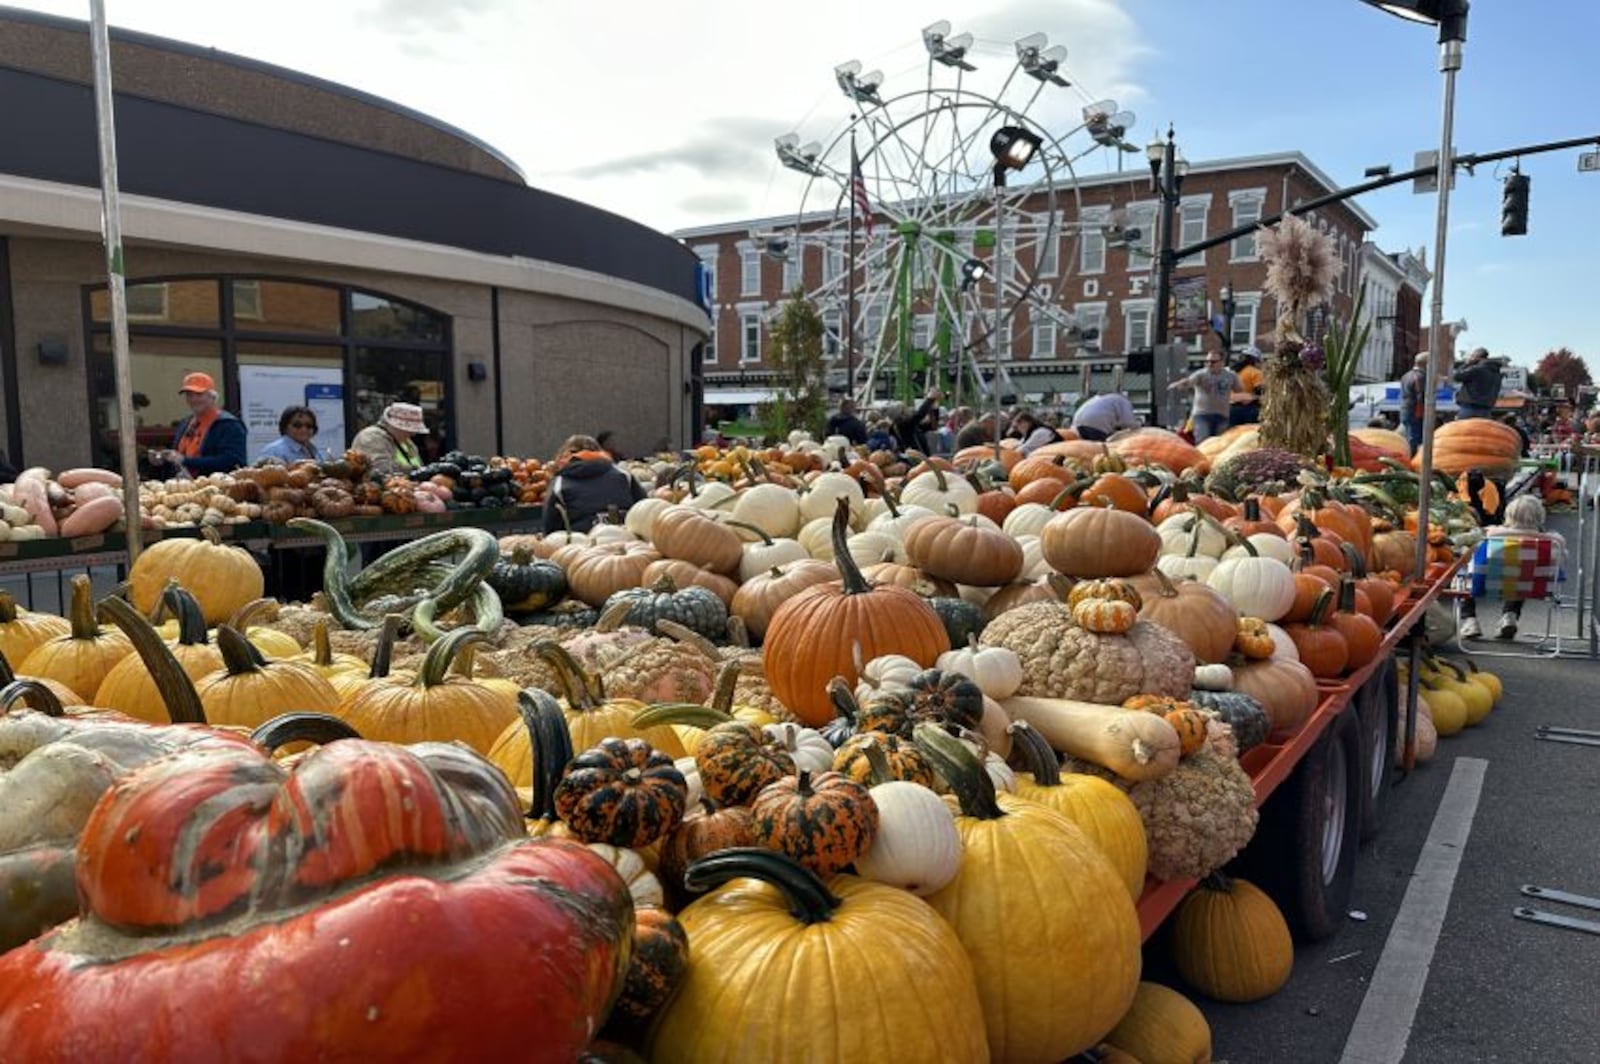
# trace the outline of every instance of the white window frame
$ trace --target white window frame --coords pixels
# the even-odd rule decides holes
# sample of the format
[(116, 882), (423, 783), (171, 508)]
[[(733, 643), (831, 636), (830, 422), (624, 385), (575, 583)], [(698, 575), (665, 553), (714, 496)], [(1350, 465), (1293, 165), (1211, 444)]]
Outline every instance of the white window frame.
[[(1073, 306), (1072, 313), (1078, 321), (1079, 328), (1085, 335), (1092, 328), (1098, 332), (1093, 342), (1095, 351), (1103, 350), (1107, 304), (1103, 301), (1098, 302), (1079, 303)], [(1088, 341), (1084, 340), (1080, 345), (1080, 351), (1088, 350), (1087, 345)]]
[[(167, 282), (148, 282), (126, 285), (126, 318), (131, 321), (167, 321), (170, 313), (170, 290)], [(153, 291), (159, 295), (159, 309), (153, 311), (147, 307), (142, 309), (135, 307), (134, 295)]]
[(913, 320), (913, 347), (925, 351), (931, 351), (934, 339), (935, 317), (932, 313), (916, 314)]
[(719, 245), (713, 244), (697, 245), (694, 249), (706, 272), (711, 301), (714, 307), (718, 300), (717, 282), (717, 264), (722, 249)]
[(782, 276), (783, 296), (788, 297), (802, 284), (803, 272), (803, 247), (797, 240), (791, 242), (787, 253), (782, 261)]
[[(1236, 350), (1253, 345), (1258, 334), (1262, 301), (1262, 294), (1258, 292), (1235, 293), (1235, 312), (1232, 323), (1232, 331), (1229, 338), (1231, 349)], [(1249, 322), (1248, 328), (1242, 328), (1243, 322)]]
[(713, 365), (717, 364), (718, 354), (717, 336), (718, 330), (718, 313), (712, 310), (710, 331), (703, 348), (702, 365)]
[(1013, 360), (1014, 318), (1007, 318), (1001, 325), (998, 331), (996, 349), (1002, 362), (1007, 364)]
[[(1154, 299), (1124, 300), (1120, 306), (1123, 316), (1124, 340), (1123, 349), (1125, 353), (1137, 351), (1151, 347), (1153, 343), (1153, 321)], [(1142, 342), (1135, 343), (1137, 331), (1143, 329)]]
[(1082, 225), (1079, 232), (1079, 275), (1101, 274), (1105, 272), (1107, 245), (1103, 228), (1109, 221), (1110, 209), (1106, 207), (1085, 208), (1082, 214)]
[[(763, 327), (765, 312), (765, 304), (741, 304), (738, 308), (740, 329), (739, 336), (739, 365), (748, 365), (761, 362)], [(754, 325), (754, 335), (753, 352), (751, 329)]]
[[(1142, 234), (1139, 243), (1127, 245), (1127, 271), (1131, 273), (1148, 272), (1154, 262), (1159, 214), (1156, 201), (1143, 201), (1128, 205), (1126, 213), (1128, 228), (1139, 228)], [(1136, 248), (1145, 254), (1135, 254)]]
[(883, 329), (887, 309), (882, 297), (862, 303), (860, 312), (861, 320), (861, 331), (860, 336), (862, 344), (869, 345), (863, 349), (869, 358), (876, 353), (874, 348), (870, 346), (876, 343)]
[[(1208, 216), (1212, 199), (1210, 193), (1182, 198), (1176, 217), (1178, 232), (1175, 246), (1182, 247), (1206, 240), (1208, 233)], [(1204, 264), (1204, 253), (1194, 253), (1178, 261), (1177, 266), (1194, 266)]]
[[(1264, 212), (1267, 191), (1264, 187), (1231, 191), (1228, 195), (1231, 218), (1230, 229), (1249, 223), (1258, 223)], [(1260, 261), (1255, 232), (1232, 239), (1229, 244), (1229, 263), (1239, 263)]]
[(1057, 353), (1058, 325), (1054, 317), (1037, 309), (1030, 309), (1032, 341), (1030, 358), (1044, 360), (1053, 359)]
[(233, 315), (236, 320), (264, 321), (264, 310), (262, 300), (262, 288), (260, 280), (234, 280), (232, 284)]
[(761, 292), (763, 250), (749, 241), (741, 241), (738, 246), (740, 261), (740, 296), (759, 296)]
[(1018, 273), (1018, 240), (1013, 236), (1006, 236), (999, 244), (1000, 252), (1004, 260), (1003, 267), (1005, 278), (1008, 282), (1016, 278)]
[(822, 313), (823, 329), (822, 345), (824, 361), (836, 362), (844, 350), (843, 313), (837, 306), (826, 310)]
[(1060, 211), (1041, 214), (1036, 223), (1041, 229), (1041, 239), (1035, 243), (1036, 270), (1034, 276), (1045, 277), (1059, 276), (1060, 252), (1062, 233), (1062, 216)]
[(844, 248), (836, 243), (831, 242), (823, 247), (823, 284), (831, 284), (843, 277), (847, 268), (847, 261)]

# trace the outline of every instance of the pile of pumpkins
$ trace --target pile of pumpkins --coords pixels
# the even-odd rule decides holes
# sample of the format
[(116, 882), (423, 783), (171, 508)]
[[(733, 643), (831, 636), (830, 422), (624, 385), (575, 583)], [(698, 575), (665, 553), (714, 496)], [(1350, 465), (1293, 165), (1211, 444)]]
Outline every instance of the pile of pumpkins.
[[(1416, 730), (1416, 757), (1419, 762), (1433, 758), (1439, 738), (1452, 737), (1483, 722), (1501, 699), (1504, 690), (1500, 678), (1492, 672), (1479, 669), (1472, 661), (1458, 662), (1439, 654), (1428, 654), (1423, 657), (1418, 676), (1419, 685)], [(1397, 723), (1396, 752), (1397, 762), (1402, 756), (1404, 720)], [(1408, 684), (1408, 662), (1397, 658), (1402, 689)]]

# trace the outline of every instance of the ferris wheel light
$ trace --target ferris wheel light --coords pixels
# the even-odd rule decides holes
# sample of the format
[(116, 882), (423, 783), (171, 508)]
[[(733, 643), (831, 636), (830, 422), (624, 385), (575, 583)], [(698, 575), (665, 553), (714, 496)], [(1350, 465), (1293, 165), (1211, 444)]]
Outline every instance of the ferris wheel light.
[(968, 258), (961, 267), (962, 279), (962, 291), (968, 291), (978, 282), (986, 279), (989, 275), (989, 270), (987, 266), (982, 260), (975, 258)]
[(862, 66), (859, 61), (851, 60), (834, 68), (836, 80), (845, 95), (859, 103), (875, 106), (881, 106), (882, 102), (878, 91), (884, 79), (883, 72), (875, 70), (866, 74), (861, 73)]
[(996, 169), (1022, 170), (1029, 163), (1042, 147), (1042, 140), (1038, 135), (1023, 127), (1011, 125), (1002, 127), (991, 136), (990, 149), (996, 161)]
[(970, 32), (952, 36), (950, 32), (952, 26), (948, 20), (940, 20), (922, 29), (922, 34), (925, 46), (933, 60), (947, 66), (965, 71), (975, 71), (976, 67), (966, 61), (965, 57), (973, 45), (974, 39)]

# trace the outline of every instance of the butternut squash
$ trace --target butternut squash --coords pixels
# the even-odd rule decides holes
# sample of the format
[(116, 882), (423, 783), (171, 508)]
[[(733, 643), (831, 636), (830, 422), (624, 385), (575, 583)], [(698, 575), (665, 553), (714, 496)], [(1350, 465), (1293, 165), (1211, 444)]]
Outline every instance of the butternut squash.
[(99, 498), (80, 504), (60, 524), (60, 535), (68, 538), (99, 533), (111, 527), (123, 516), (123, 504), (120, 498), (112, 496)]
[(1173, 726), (1157, 714), (1126, 710), (1120, 707), (1063, 699), (1018, 696), (1003, 701), (1002, 706), (1013, 720), (1023, 720), (1039, 732), (1055, 749), (1110, 770), (1122, 778), (1135, 782), (1161, 778), (1177, 768), (1181, 752), (1180, 740)]
[(78, 468), (64, 471), (55, 479), (64, 488), (71, 490), (91, 483), (100, 484), (119, 489), (122, 487), (122, 477), (116, 472), (95, 468)]

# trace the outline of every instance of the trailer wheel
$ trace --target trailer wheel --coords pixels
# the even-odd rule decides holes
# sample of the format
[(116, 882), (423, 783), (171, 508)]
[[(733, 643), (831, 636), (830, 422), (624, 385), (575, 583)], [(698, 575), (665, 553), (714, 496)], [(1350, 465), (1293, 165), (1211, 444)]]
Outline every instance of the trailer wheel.
[(1263, 807), (1256, 837), (1238, 862), (1238, 871), (1275, 899), (1298, 938), (1316, 942), (1334, 935), (1344, 921), (1353, 880), (1360, 829), (1363, 777), (1356, 711), (1348, 709), (1336, 719), (1292, 774)]
[(1396, 667), (1391, 656), (1374, 672), (1362, 689), (1358, 700), (1362, 783), (1361, 792), (1360, 839), (1364, 843), (1377, 836), (1383, 825), (1386, 803), (1394, 775), (1392, 746), (1398, 723), (1400, 700)]

